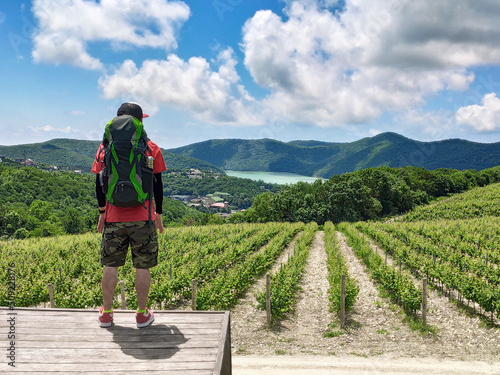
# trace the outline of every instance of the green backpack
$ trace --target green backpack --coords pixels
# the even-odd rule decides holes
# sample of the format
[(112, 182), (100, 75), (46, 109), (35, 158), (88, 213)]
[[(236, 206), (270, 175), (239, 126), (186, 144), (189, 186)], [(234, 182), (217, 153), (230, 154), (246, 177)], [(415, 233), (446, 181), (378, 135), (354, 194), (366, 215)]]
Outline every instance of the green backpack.
[(153, 169), (152, 156), (148, 164), (148, 138), (141, 122), (131, 115), (122, 115), (112, 119), (106, 126), (103, 141), (104, 158), (103, 156), (104, 167), (100, 174), (100, 181), (105, 195), (110, 204), (119, 207), (132, 207), (141, 205), (145, 207), (145, 201), (150, 200), (149, 210), (151, 211), (151, 199), (153, 195)]

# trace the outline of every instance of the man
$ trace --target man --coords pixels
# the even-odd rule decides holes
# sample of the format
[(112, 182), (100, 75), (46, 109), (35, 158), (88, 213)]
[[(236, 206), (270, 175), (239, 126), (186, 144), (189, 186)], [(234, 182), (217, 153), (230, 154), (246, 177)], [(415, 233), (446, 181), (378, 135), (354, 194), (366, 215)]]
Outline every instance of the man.
[[(99, 313), (99, 326), (104, 327), (112, 326), (113, 318), (112, 303), (118, 280), (117, 273), (120, 266), (124, 265), (129, 245), (131, 249), (133, 265), (136, 269), (135, 287), (137, 295), (137, 303), (136, 322), (138, 328), (146, 327), (154, 321), (154, 314), (146, 307), (151, 279), (149, 268), (157, 265), (158, 246), (157, 231), (163, 232), (162, 214), (163, 188), (161, 173), (167, 169), (159, 147), (148, 138), (147, 143), (148, 147), (147, 156), (153, 156), (153, 171), (154, 175), (153, 186), (154, 204), (148, 201), (144, 204), (131, 207), (119, 207), (112, 204), (107, 200), (102, 188), (99, 174), (104, 167), (103, 156), (103, 143), (99, 148), (91, 171), (96, 174), (96, 193), (100, 212), (97, 231), (103, 234), (101, 246), (101, 264), (105, 266), (102, 277), (103, 303)], [(138, 104), (130, 102), (121, 105), (117, 112), (117, 116), (131, 115), (142, 123), (144, 118), (149, 116), (143, 113), (142, 109)], [(151, 225), (152, 221), (156, 225)]]

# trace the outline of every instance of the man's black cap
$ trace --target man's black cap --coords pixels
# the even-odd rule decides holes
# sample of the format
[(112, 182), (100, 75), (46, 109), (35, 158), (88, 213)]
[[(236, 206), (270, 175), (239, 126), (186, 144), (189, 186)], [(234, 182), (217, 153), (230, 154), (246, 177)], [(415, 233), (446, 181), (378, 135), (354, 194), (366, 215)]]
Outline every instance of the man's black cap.
[(124, 115), (130, 115), (136, 118), (142, 122), (143, 117), (144, 118), (149, 117), (149, 115), (145, 114), (143, 114), (142, 108), (136, 103), (130, 102), (126, 102), (128, 103), (123, 103), (120, 107), (117, 112), (117, 116)]

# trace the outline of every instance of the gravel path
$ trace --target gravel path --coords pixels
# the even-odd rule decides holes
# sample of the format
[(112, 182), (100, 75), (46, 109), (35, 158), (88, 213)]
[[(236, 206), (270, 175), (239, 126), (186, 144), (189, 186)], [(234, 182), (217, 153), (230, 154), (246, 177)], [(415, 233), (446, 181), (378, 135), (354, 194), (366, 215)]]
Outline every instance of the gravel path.
[(379, 296), (379, 291), (371, 280), (367, 269), (354, 254), (352, 250), (347, 244), (344, 235), (337, 231), (337, 239), (350, 276), (355, 278), (360, 289), (355, 305), (349, 319), (350, 326), (348, 335), (338, 337), (345, 343), (342, 347), (341, 354), (354, 354), (365, 357), (385, 354), (394, 357), (415, 355), (414, 342), (422, 340), (417, 333), (409, 329), (408, 325), (402, 322), (402, 317), (399, 309), (393, 307), (392, 303), (387, 299)]
[(362, 375), (488, 375), (500, 375), (500, 362), (493, 363), (477, 362), (468, 362), (453, 360), (446, 360), (431, 358), (404, 358), (388, 360), (382, 356), (365, 358), (356, 357), (296, 355), (292, 356), (233, 356), (232, 363), (232, 375)]
[[(258, 279), (245, 295), (231, 311), (231, 337), (233, 352), (242, 354), (269, 353), (276, 354), (271, 350), (275, 337), (274, 333), (266, 329), (266, 312), (261, 310), (257, 309), (257, 302), (255, 295), (264, 289), (266, 282), (266, 275)], [(270, 271), (271, 275), (277, 272), (282, 264), (287, 262), (288, 258), (294, 250), (296, 240), (300, 234), (300, 232), (289, 244), (274, 264)]]

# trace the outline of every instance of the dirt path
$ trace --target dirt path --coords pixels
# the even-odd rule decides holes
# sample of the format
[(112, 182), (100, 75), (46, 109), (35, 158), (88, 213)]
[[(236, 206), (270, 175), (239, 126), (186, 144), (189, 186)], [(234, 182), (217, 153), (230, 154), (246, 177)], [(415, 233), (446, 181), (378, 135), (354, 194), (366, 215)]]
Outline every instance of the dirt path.
[[(272, 355), (279, 354), (329, 354), (332, 350), (331, 341), (321, 336), (327, 329), (329, 323), (335, 318), (329, 313), (328, 304), (328, 283), (326, 263), (326, 255), (324, 249), (324, 232), (317, 232), (313, 240), (301, 283), (303, 289), (300, 293), (294, 314), (292, 314), (278, 326), (270, 330), (265, 327), (266, 317), (264, 311), (255, 310), (256, 301), (253, 295), (255, 290), (261, 291), (265, 284), (265, 277), (258, 281), (252, 289), (231, 313), (232, 318), (232, 339), (233, 353), (244, 354)], [(285, 251), (281, 261), (285, 260), (289, 257)], [(271, 273), (275, 272), (280, 262), (278, 261)], [(293, 250), (293, 243), (286, 251)]]
[(268, 357), (246, 356), (233, 356), (233, 364), (232, 371), (233, 375), (360, 375), (483, 375), (500, 375), (500, 362), (490, 363), (473, 361), (468, 362), (453, 360), (444, 360), (433, 358), (412, 358), (388, 359), (383, 356), (366, 358), (347, 356), (272, 356)]
[[(260, 292), (264, 289), (267, 277), (263, 276), (256, 281), (243, 298), (240, 299), (236, 307), (231, 310), (231, 337), (233, 353), (246, 353), (244, 354), (256, 353), (256, 349), (263, 347), (270, 348), (273, 339), (272, 333), (266, 329), (266, 312), (262, 310), (257, 309), (257, 301), (254, 295)], [(285, 249), (273, 266), (270, 271), (271, 274), (276, 273), (281, 265), (287, 262), (288, 258), (294, 250), (296, 240), (300, 234), (299, 232)]]
[[(337, 232), (337, 239), (350, 276), (355, 278), (360, 289), (357, 299), (352, 312), (349, 317), (350, 322), (349, 334), (338, 338), (341, 342), (341, 355), (354, 354), (360, 356), (384, 355), (394, 357), (416, 355), (414, 343), (422, 339), (417, 333), (409, 329), (408, 325), (402, 322), (402, 317), (399, 309), (394, 307), (388, 299), (380, 297), (378, 289), (371, 280), (367, 269), (359, 260), (348, 245), (343, 234)], [(431, 339), (423, 339), (427, 344)]]
[[(308, 352), (313, 344), (319, 339), (322, 340), (318, 344), (321, 351), (328, 350), (330, 339), (323, 340), (323, 333), (327, 330), (329, 325), (335, 318), (334, 314), (329, 312), (330, 306), (328, 295), (330, 287), (328, 279), (327, 258), (324, 248), (324, 231), (318, 231), (313, 241), (310, 249), (309, 256), (301, 281), (302, 289), (299, 295), (294, 318), (290, 321), (293, 325), (287, 333), (291, 333), (293, 329), (296, 330), (291, 338), (296, 338), (304, 350)], [(313, 349), (311, 353), (317, 353)]]

